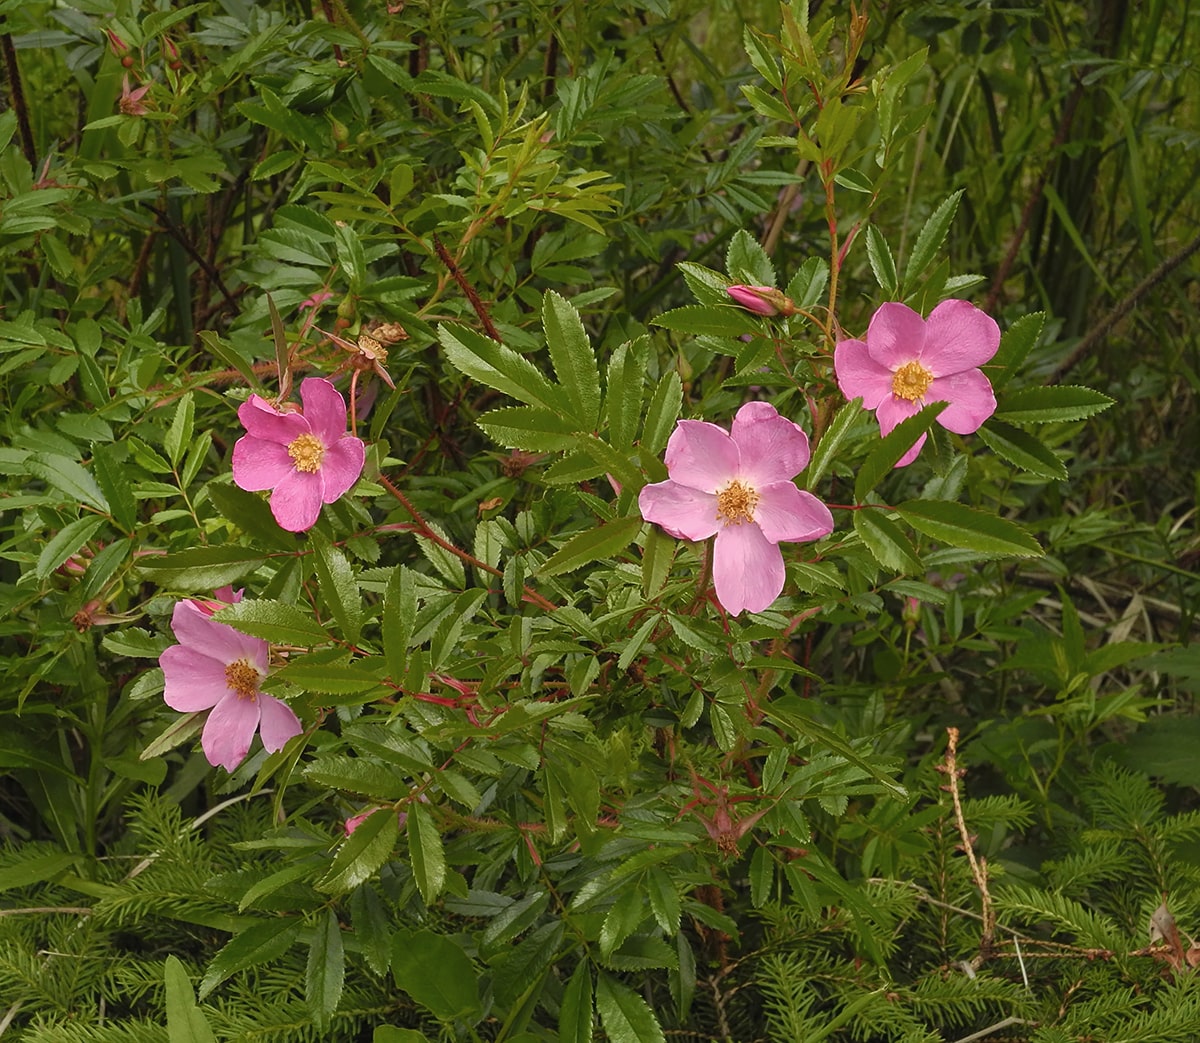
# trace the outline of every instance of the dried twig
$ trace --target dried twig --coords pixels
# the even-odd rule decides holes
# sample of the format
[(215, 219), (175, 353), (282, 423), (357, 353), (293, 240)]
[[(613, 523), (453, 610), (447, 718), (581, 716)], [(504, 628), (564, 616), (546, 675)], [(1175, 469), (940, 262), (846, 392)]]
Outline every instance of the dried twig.
[(493, 323), (487, 310), (481, 299), (470, 284), (438, 237), (434, 234), (433, 241), (437, 254), (470, 302), (481, 322), (488, 336), (499, 343), (502, 339)]
[(948, 785), (942, 788), (949, 790), (952, 799), (956, 823), (964, 850), (971, 868), (972, 875), (981, 895), (981, 907), (983, 928), (980, 939), (980, 951), (971, 962), (972, 968), (978, 969), (993, 951), (996, 922), (987, 880), (986, 859), (976, 855), (964, 818), (958, 781), (966, 771), (957, 767), (957, 747), (960, 731), (955, 727), (947, 727), (948, 744), (944, 763), (936, 768), (948, 777)]

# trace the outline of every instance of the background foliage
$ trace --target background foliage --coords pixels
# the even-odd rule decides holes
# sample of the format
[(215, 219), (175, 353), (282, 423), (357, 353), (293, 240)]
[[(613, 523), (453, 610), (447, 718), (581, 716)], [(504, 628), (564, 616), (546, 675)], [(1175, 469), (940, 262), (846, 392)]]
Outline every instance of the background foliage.
[[(664, 2), (5, 2), (5, 111), (0, 113), (1, 473), (0, 1032), (25, 1041), (324, 1039), (693, 1040), (1192, 1039), (1197, 1018), (1197, 717), (1197, 376), (1196, 11), (1170, 3), (889, 4), (856, 23), (841, 4), (811, 3), (813, 51), (803, 54), (801, 5)], [(806, 483), (835, 507), (835, 534), (789, 561), (788, 595), (768, 613), (730, 621), (700, 597), (701, 553), (638, 522), (635, 489), (664, 477), (660, 455), (677, 415), (720, 422), (760, 395), (823, 435)], [(729, 281), (774, 284), (857, 336), (880, 301), (971, 296), (1006, 329), (997, 418), (966, 442), (939, 434), (917, 465), (892, 473), (865, 413), (833, 410), (827, 321), (760, 320), (724, 300)], [(228, 479), (239, 401), (279, 389), (268, 294), (282, 317), (284, 371), (348, 377), (351, 354), (324, 335), (402, 324), (385, 364), (396, 389), (360, 371), (366, 477), (306, 538), (281, 532), (262, 501)], [(248, 596), (221, 618), (293, 650), (271, 687), (298, 708), (307, 734), (277, 754), (255, 753), (230, 777), (209, 768), (194, 739), (199, 725), (164, 708), (158, 667), (176, 600), (230, 583)]]

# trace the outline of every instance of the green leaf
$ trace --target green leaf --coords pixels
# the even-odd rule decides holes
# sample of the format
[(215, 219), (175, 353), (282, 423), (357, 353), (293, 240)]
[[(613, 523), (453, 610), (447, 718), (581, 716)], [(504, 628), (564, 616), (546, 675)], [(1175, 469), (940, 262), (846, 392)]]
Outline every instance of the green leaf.
[(172, 423), (164, 439), (164, 448), (173, 467), (178, 468), (179, 464), (191, 443), (194, 426), (194, 402), (192, 394), (189, 392), (184, 394), (177, 404)]
[(102, 516), (89, 514), (65, 526), (52, 536), (40, 552), (36, 566), (36, 575), (39, 580), (44, 580), (85, 544), (106, 524), (107, 520)]
[(1047, 447), (1030, 434), (994, 418), (976, 432), (977, 436), (999, 456), (1023, 470), (1048, 479), (1064, 480), (1069, 476), (1065, 464)]
[(409, 807), (407, 823), (410, 859), (414, 878), (421, 896), (427, 905), (433, 902), (441, 892), (445, 883), (446, 866), (441, 837), (423, 804), (415, 803)]
[(594, 1030), (592, 977), (589, 962), (585, 959), (580, 959), (563, 993), (558, 1022), (558, 1043), (592, 1043)]
[(673, 370), (661, 379), (647, 409), (641, 442), (642, 448), (649, 453), (657, 454), (662, 452), (679, 416), (682, 404), (682, 383), (678, 373)]
[(998, 351), (985, 370), (996, 392), (1000, 392), (1017, 373), (1039, 338), (1044, 324), (1045, 313), (1035, 312), (1023, 316), (1002, 334)]
[(362, 622), (362, 604), (358, 586), (351, 568), (344, 554), (319, 535), (314, 535), (312, 542), (315, 551), (314, 564), (320, 590), (345, 640), (352, 645), (358, 643)]
[(639, 517), (624, 517), (575, 535), (539, 567), (538, 575), (547, 576), (558, 575), (575, 570), (590, 562), (617, 554), (632, 542), (637, 535), (643, 523)]
[(744, 229), (738, 229), (731, 238), (726, 253), (726, 269), (732, 282), (753, 285), (774, 287), (776, 283), (776, 275), (772, 264), (766, 252), (754, 237)]
[(305, 995), (308, 1008), (319, 1031), (326, 1031), (341, 999), (345, 974), (345, 961), (341, 930), (337, 917), (332, 908), (326, 907), (318, 916), (319, 920), (314, 932), (306, 966), (305, 985)]
[(843, 405), (835, 415), (822, 435), (814, 450), (807, 470), (806, 485), (809, 489), (815, 488), (836, 459), (854, 427), (866, 416), (860, 396)]
[(1032, 387), (1023, 389), (1006, 396), (996, 410), (996, 417), (1015, 423), (1046, 423), (1085, 419), (1110, 407), (1114, 400), (1089, 388), (1078, 386), (1058, 385), (1047, 387)]
[(511, 1007), (527, 990), (540, 982), (547, 969), (554, 960), (565, 929), (563, 921), (555, 920), (540, 926), (513, 948), (508, 948), (492, 961), (493, 971), (493, 989), (498, 1003), (503, 1007)]
[(761, 37), (757, 31), (748, 25), (743, 28), (743, 45), (753, 66), (774, 89), (781, 92), (783, 88), (782, 75), (776, 53), (777, 43)]
[(295, 921), (282, 920), (276, 917), (266, 921), (258, 922), (238, 933), (218, 952), (211, 962), (200, 985), (199, 998), (202, 999), (231, 975), (245, 969), (273, 962), (290, 948), (300, 933), (300, 924)]
[(602, 1025), (611, 1043), (665, 1043), (663, 1032), (653, 1012), (644, 999), (620, 982), (601, 971), (597, 981), (595, 1000)]
[(438, 327), (438, 338), (450, 363), (471, 379), (527, 404), (569, 417), (570, 407), (562, 391), (550, 383), (532, 362), (503, 345), (463, 326), (447, 324)]
[(147, 557), (140, 560), (138, 570), (157, 586), (180, 591), (211, 591), (246, 577), (264, 563), (266, 559), (261, 551), (240, 547), (222, 546), (198, 548), (157, 557)]
[(0, 892), (16, 888), (22, 888), (49, 880), (57, 876), (80, 861), (82, 856), (76, 854), (53, 853), (30, 856), (16, 856), (20, 860), (0, 870)]
[(681, 909), (678, 892), (675, 884), (668, 873), (658, 866), (651, 866), (647, 872), (646, 879), (646, 889), (654, 917), (666, 935), (672, 936), (680, 929)]
[(247, 359), (235, 348), (221, 339), (214, 331), (198, 331), (198, 337), (211, 354), (227, 366), (236, 370), (245, 380), (248, 386), (255, 388), (261, 387), (262, 383), (260, 379), (255, 373), (251, 362)]
[(895, 262), (890, 249), (881, 232), (873, 224), (867, 228), (867, 249), (869, 262), (873, 273), (886, 299), (891, 300), (897, 296), (897, 275)]
[(296, 545), (294, 537), (279, 526), (271, 513), (268, 502), (263, 496), (220, 481), (212, 481), (205, 487), (210, 500), (223, 517), (241, 531), (251, 536), (258, 545), (284, 550), (294, 549)]
[(26, 457), (24, 467), (29, 474), (44, 481), (64, 495), (69, 502), (88, 505), (106, 514), (110, 513), (109, 505), (93, 475), (78, 462), (68, 457), (53, 453), (37, 453)]
[(817, 304), (823, 296), (829, 278), (829, 264), (825, 259), (818, 256), (811, 256), (802, 264), (787, 286), (786, 294), (798, 307), (807, 309)]
[(568, 450), (576, 445), (578, 432), (582, 430), (574, 418), (558, 412), (529, 406), (515, 406), (491, 410), (477, 419), (476, 423), (490, 438), (504, 447), (534, 452), (548, 452)]
[(416, 614), (415, 574), (404, 566), (396, 566), (393, 570), (385, 590), (382, 624), (382, 634), (384, 654), (390, 678), (398, 683), (407, 669), (408, 647), (413, 630)]
[(221, 608), (214, 618), (252, 636), (261, 638), (278, 645), (296, 645), (303, 647), (329, 641), (329, 635), (325, 628), (315, 621), (309, 612), (280, 601), (267, 599), (247, 600)]
[(740, 307), (732, 306), (686, 305), (666, 312), (654, 318), (651, 324), (676, 332), (693, 335), (735, 338), (756, 331), (757, 325), (753, 315)]
[(124, 447), (114, 443), (95, 445), (92, 458), (94, 475), (111, 508), (113, 520), (123, 531), (130, 532), (135, 527), (137, 516), (137, 504), (128, 478), (127, 453)]
[(605, 402), (608, 440), (617, 451), (625, 452), (630, 449), (636, 436), (640, 420), (644, 386), (646, 337), (634, 342), (623, 342), (613, 354), (607, 369)]
[(431, 931), (399, 929), (393, 937), (391, 967), (397, 986), (441, 1021), (447, 1022), (460, 1018), (475, 1020), (481, 1012), (476, 984), (479, 975), (463, 949), (448, 937)]
[(890, 473), (898, 462), (915, 443), (920, 436), (929, 431), (937, 417), (949, 404), (942, 402), (936, 402), (925, 406), (917, 414), (902, 421), (871, 451), (861, 466), (855, 482), (855, 498), (860, 503), (864, 502), (867, 495), (883, 477)]
[(645, 599), (650, 600), (662, 589), (670, 572), (678, 545), (676, 540), (662, 532), (655, 526), (648, 526), (643, 545), (642, 576), (642, 592)]
[(1024, 529), (991, 513), (975, 509), (955, 502), (915, 500), (897, 506), (896, 512), (916, 530), (946, 545), (996, 556), (1039, 556), (1043, 550), (1035, 539)]
[(880, 565), (889, 570), (900, 573), (918, 574), (923, 572), (924, 568), (911, 543), (899, 527), (880, 509), (864, 508), (853, 512), (854, 529)]
[(215, 1043), (215, 1037), (203, 1013), (196, 1003), (189, 976), (182, 962), (175, 955), (167, 955), (164, 968), (165, 1000), (168, 1039), (169, 1043)]
[(329, 649), (316, 653), (291, 658), (275, 676), (306, 691), (332, 696), (354, 696), (362, 699), (331, 699), (330, 703), (344, 705), (375, 698), (385, 693), (379, 674), (380, 668), (377, 657), (371, 656), (351, 660), (350, 654), (340, 654), (332, 659), (328, 658)]
[(353, 890), (369, 878), (390, 859), (398, 837), (399, 829), (397, 812), (391, 807), (384, 807), (376, 810), (358, 825), (354, 832), (342, 842), (327, 873), (316, 885), (319, 890), (333, 894), (343, 894)]
[(815, 709), (809, 700), (790, 695), (772, 699), (764, 710), (766, 716), (785, 727), (797, 738), (804, 738), (835, 753), (862, 770), (894, 795), (902, 797), (907, 795), (906, 789), (886, 772), (877, 761), (861, 753), (839, 734), (812, 718)]
[(902, 297), (907, 297), (910, 290), (914, 288), (917, 279), (928, 267), (944, 244), (964, 190), (960, 189), (952, 194), (935, 209), (918, 234), (911, 253), (905, 266)]
[(596, 428), (599, 415), (600, 399), (599, 373), (595, 354), (578, 313), (570, 303), (554, 291), (547, 291), (543, 297), (542, 320), (548, 347), (555, 373), (573, 408), (573, 418), (577, 424), (577, 430), (588, 431)]
[(372, 1039), (372, 1043), (430, 1043), (428, 1037), (417, 1029), (400, 1028), (392, 1026), (382, 1025), (374, 1028)]

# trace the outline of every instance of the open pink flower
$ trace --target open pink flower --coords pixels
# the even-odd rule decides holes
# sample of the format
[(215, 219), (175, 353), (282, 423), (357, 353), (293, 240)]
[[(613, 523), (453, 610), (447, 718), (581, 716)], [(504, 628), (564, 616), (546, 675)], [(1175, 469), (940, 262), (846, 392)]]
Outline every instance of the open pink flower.
[(122, 92), (118, 102), (119, 111), (124, 114), (134, 116), (145, 115), (149, 110), (147, 104), (142, 100), (151, 87), (147, 84), (131, 89), (128, 75), (124, 74), (122, 82)]
[[(978, 367), (992, 358), (999, 347), (1000, 332), (995, 320), (966, 300), (946, 300), (935, 307), (926, 320), (903, 303), (885, 303), (877, 309), (869, 324), (865, 341), (850, 339), (838, 342), (835, 351), (835, 372), (839, 386), (848, 399), (862, 396), (864, 408), (874, 410), (884, 437), (901, 421), (916, 414), (926, 403), (944, 401), (950, 404), (938, 417), (938, 424), (957, 434), (974, 433), (993, 413), (997, 404), (989, 381)], [(923, 434), (896, 466), (905, 466), (915, 459), (926, 439)]]
[(232, 771), (245, 759), (256, 731), (260, 732), (265, 749), (275, 753), (303, 729), (294, 712), (283, 702), (259, 690), (268, 670), (269, 642), (242, 633), (211, 618), (205, 607), (187, 599), (175, 605), (171, 625), (179, 644), (167, 648), (158, 659), (165, 677), (164, 699), (168, 706), (185, 713), (211, 709), (201, 736), (201, 745), (210, 764)]
[(334, 502), (352, 487), (361, 473), (365, 458), (364, 442), (346, 432), (347, 408), (341, 394), (324, 378), (305, 378), (300, 387), (303, 412), (278, 411), (256, 394), (239, 408), (238, 415), (247, 432), (235, 445), (232, 460), (234, 483), (248, 491), (273, 490), (270, 500), (271, 512), (281, 527), (292, 532), (306, 531), (316, 522), (322, 505)]
[(779, 541), (812, 541), (832, 532), (833, 520), (829, 509), (809, 492), (799, 490), (792, 480), (809, 461), (809, 442), (802, 428), (781, 416), (771, 404), (751, 401), (738, 410), (729, 433), (711, 422), (680, 420), (668, 443), (665, 458), (670, 479), (643, 487), (638, 497), (642, 517), (676, 537), (696, 541), (716, 536), (713, 552), (713, 574), (717, 599), (730, 614), (763, 611), (782, 591), (785, 573)]

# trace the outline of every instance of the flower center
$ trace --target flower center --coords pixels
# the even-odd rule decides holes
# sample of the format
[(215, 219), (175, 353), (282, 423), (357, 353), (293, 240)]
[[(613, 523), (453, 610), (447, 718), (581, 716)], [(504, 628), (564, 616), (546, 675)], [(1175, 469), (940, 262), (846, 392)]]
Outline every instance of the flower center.
[(260, 672), (244, 658), (227, 665), (225, 671), (226, 684), (241, 698), (253, 701), (257, 697), (259, 690)]
[(892, 392), (896, 397), (915, 402), (925, 394), (934, 378), (933, 374), (918, 361), (914, 360), (904, 364), (894, 372), (892, 384)]
[(738, 480), (734, 480), (717, 494), (717, 507), (718, 519), (723, 519), (726, 524), (740, 524), (744, 521), (753, 521), (753, 512), (760, 499), (759, 495), (754, 489)]
[(288, 445), (287, 450), (294, 463), (297, 470), (306, 473), (315, 473), (320, 469), (325, 451), (323, 443), (315, 436), (309, 433), (300, 435)]

